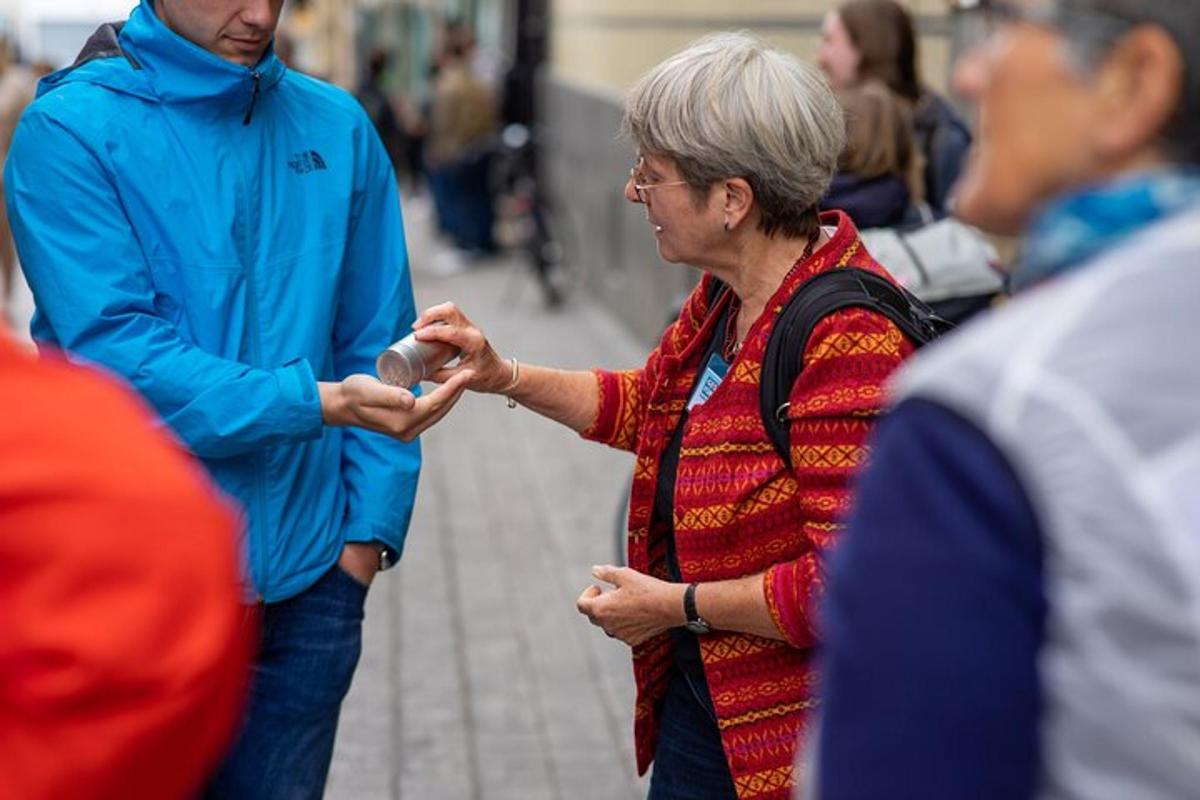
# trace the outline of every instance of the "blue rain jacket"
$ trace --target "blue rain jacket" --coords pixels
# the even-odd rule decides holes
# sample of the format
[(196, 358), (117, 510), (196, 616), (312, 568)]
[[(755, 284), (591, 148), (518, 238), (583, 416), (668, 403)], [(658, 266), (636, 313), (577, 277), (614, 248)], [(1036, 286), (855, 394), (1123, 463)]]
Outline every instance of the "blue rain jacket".
[[(302, 592), (335, 562), (345, 541), (381, 540), (400, 551), (409, 524), (420, 463), (419, 449), (364, 430), (324, 428), (316, 383), (374, 370), (375, 356), (412, 323), (415, 313), (397, 191), (390, 161), (362, 109), (348, 93), (286, 69), (271, 51), (253, 70), (223, 60), (168, 30), (144, 0), (122, 27), (106, 26), (95, 34), (75, 66), (45, 78), (16, 132), (5, 173), (7, 201), (21, 262), (36, 300), (34, 337), (112, 370), (132, 383), (245, 511), (248, 567), (256, 593), (270, 603)], [(171, 536), (171, 519), (162, 519), (162, 536)]]

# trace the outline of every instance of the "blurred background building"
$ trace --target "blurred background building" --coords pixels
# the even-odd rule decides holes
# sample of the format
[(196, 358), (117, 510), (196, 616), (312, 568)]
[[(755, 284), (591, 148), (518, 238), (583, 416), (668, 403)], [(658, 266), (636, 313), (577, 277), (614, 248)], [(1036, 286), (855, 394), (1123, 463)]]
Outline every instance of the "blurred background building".
[[(349, 86), (365, 52), (382, 46), (394, 55), (388, 83), (394, 91), (418, 97), (424, 91), (442, 20), (458, 19), (474, 30), (479, 47), (502, 90), (532, 93), (544, 177), (549, 184), (571, 259), (581, 268), (584, 289), (599, 298), (642, 338), (655, 339), (674, 300), (696, 280), (692, 273), (660, 263), (642, 211), (623, 200), (622, 190), (631, 160), (631, 148), (617, 137), (624, 91), (645, 71), (694, 39), (714, 31), (746, 29), (805, 58), (814, 57), (824, 14), (836, 4), (831, 0), (662, 0), (650, 4), (642, 0), (356, 0), (308, 0), (304, 28), (326, 38), (327, 44), (315, 47), (314, 70)], [(924, 79), (939, 90), (945, 89), (956, 36), (955, 15), (949, 0), (910, 0), (921, 37), (921, 61)], [(515, 67), (506, 85), (501, 74)]]
[[(599, 298), (642, 338), (655, 338), (674, 299), (696, 279), (688, 271), (660, 265), (641, 210), (624, 201), (622, 191), (631, 159), (631, 148), (617, 138), (623, 92), (647, 69), (696, 38), (717, 30), (747, 29), (808, 59), (814, 55), (824, 15), (835, 0), (570, 0), (287, 0), (278, 49), (291, 66), (356, 91), (361, 85), (370, 54), (382, 50), (390, 56), (382, 86), (410, 116), (418, 117), (429, 96), (431, 70), (448, 20), (459, 21), (475, 34), (474, 68), (494, 86), (504, 121), (533, 121), (541, 153), (541, 173), (554, 200), (571, 259), (580, 270), (583, 289)], [(87, 36), (100, 22), (124, 17), (135, 0), (0, 0), (0, 34), (22, 60), (69, 64)], [(935, 88), (944, 89), (958, 31), (951, 0), (909, 0), (920, 31), (923, 78)]]

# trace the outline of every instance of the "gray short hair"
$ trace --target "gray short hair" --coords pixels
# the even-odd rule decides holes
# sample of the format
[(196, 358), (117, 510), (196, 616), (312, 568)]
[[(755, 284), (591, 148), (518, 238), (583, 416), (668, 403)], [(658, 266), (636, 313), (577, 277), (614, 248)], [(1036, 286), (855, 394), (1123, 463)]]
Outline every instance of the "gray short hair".
[[(1195, 0), (1059, 0), (1060, 7), (1065, 14), (1098, 12), (1126, 23), (1126, 31), (1141, 23), (1158, 26), (1172, 36), (1179, 48), (1185, 71), (1179, 107), (1173, 120), (1163, 133), (1162, 142), (1170, 158), (1188, 164), (1200, 164), (1200, 3)], [(1085, 25), (1063, 25), (1064, 34), (1069, 38), (1087, 39), (1089, 28)], [(1085, 48), (1093, 48), (1103, 43), (1080, 41)]]
[(845, 124), (840, 106), (820, 70), (745, 33), (724, 33), (705, 37), (658, 65), (638, 81), (628, 96), (622, 131), (644, 152), (673, 157), (684, 179), (698, 193), (717, 181), (740, 176), (750, 184), (762, 215), (761, 229), (770, 236), (777, 231), (800, 238), (817, 229), (817, 204), (826, 193), (845, 142)]

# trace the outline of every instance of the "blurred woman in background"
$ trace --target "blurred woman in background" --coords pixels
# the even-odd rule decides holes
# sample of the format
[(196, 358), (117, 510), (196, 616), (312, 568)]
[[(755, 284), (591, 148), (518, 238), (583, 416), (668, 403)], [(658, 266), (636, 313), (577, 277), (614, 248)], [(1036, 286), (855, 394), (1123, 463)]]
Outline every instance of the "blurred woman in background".
[(877, 81), (869, 81), (837, 93), (846, 116), (847, 142), (839, 161), (839, 167), (821, 207), (841, 210), (847, 213), (859, 229), (900, 226), (914, 216), (913, 204), (921, 195), (912, 185), (919, 180), (915, 168), (911, 110), (885, 86)]
[(937, 216), (947, 215), (951, 190), (960, 175), (971, 140), (969, 129), (944, 98), (921, 83), (917, 62), (917, 42), (912, 18), (903, 6), (893, 0), (847, 0), (826, 16), (817, 61), (836, 89), (846, 89), (870, 80), (880, 81), (912, 106), (914, 139), (924, 163), (922, 168), (925, 200)]

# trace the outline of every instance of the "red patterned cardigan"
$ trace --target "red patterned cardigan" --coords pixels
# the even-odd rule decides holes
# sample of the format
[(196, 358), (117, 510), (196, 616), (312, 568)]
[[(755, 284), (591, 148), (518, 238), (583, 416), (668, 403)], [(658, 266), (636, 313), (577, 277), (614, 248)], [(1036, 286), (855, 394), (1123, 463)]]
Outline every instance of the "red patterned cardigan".
[[(792, 271), (750, 330), (725, 380), (707, 402), (690, 413), (680, 453), (674, 512), (677, 553), (683, 579), (700, 582), (739, 578), (763, 572), (768, 607), (786, 642), (724, 631), (701, 637), (701, 656), (719, 722), (723, 745), (739, 798), (791, 798), (795, 755), (808, 713), (817, 705), (813, 647), (817, 639), (813, 604), (823, 589), (822, 553), (834, 540), (850, 501), (850, 481), (864, 461), (869, 428), (883, 406), (885, 380), (914, 348), (883, 316), (854, 308), (834, 313), (817, 325), (806, 347), (803, 370), (791, 394), (791, 444), (794, 469), (789, 472), (774, 450), (759, 416), (759, 384), (766, 343), (782, 305), (807, 278), (830, 269), (851, 265), (886, 274), (863, 249), (853, 224), (840, 211), (823, 216), (823, 223), (837, 225), (832, 240)], [(705, 276), (642, 369), (624, 372), (597, 371), (601, 402), (597, 418), (582, 436), (637, 454), (629, 520), (629, 563), (634, 569), (666, 580), (665, 537), (649, 526), (661, 456), (679, 419), (718, 314), (708, 312)], [(653, 758), (659, 727), (658, 713), (672, 665), (671, 639), (664, 634), (633, 649), (637, 693), (635, 727), (638, 770), (644, 774)]]

